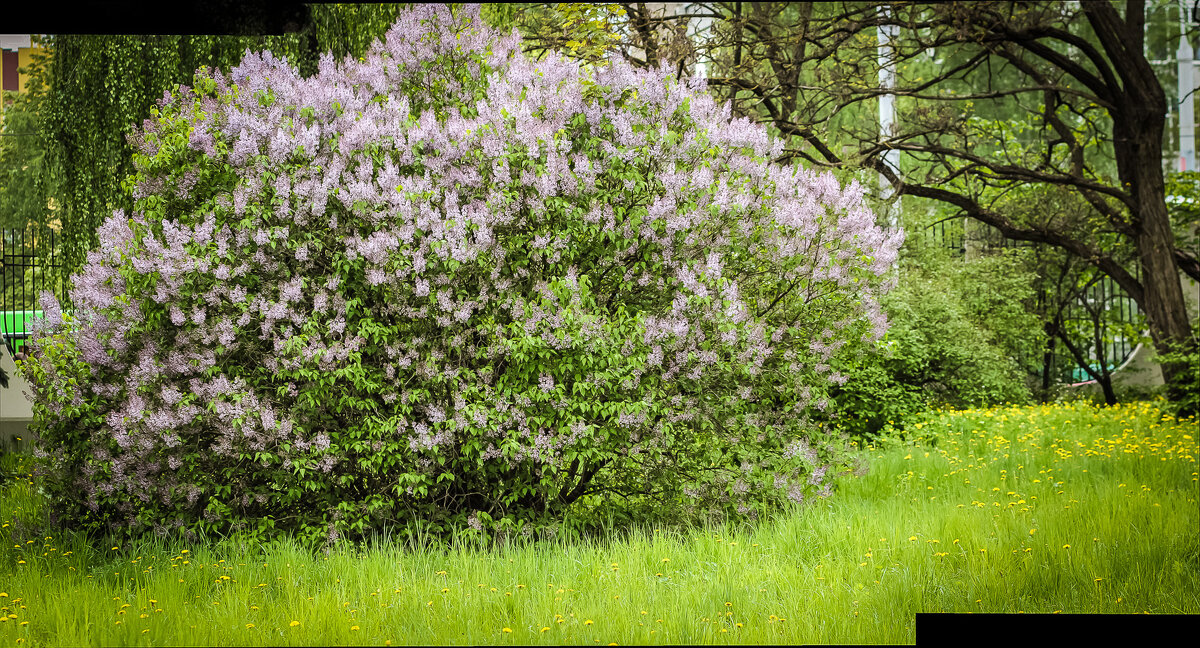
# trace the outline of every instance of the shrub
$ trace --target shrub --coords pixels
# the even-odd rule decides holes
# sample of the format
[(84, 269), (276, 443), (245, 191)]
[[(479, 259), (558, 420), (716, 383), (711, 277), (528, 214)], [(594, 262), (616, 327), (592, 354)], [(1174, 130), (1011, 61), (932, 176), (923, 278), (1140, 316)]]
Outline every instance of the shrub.
[(834, 409), (840, 427), (854, 435), (873, 434), (889, 423), (903, 429), (906, 420), (936, 406), (983, 407), (1007, 402), (1020, 403), (1032, 398), (1021, 359), (1037, 356), (1043, 347), (1044, 333), (1036, 315), (1025, 308), (1032, 293), (1032, 280), (1016, 250), (968, 261), (945, 258), (939, 251), (912, 246), (901, 265), (899, 286), (882, 300), (892, 320), (889, 332), (870, 352), (850, 357), (843, 371), (850, 379), (833, 391)]
[(1193, 321), (1192, 326), (1190, 348), (1180, 345), (1169, 352), (1156, 354), (1156, 360), (1162, 364), (1174, 363), (1183, 376), (1180, 382), (1182, 387), (1179, 391), (1180, 397), (1168, 402), (1164, 409), (1173, 416), (1180, 418), (1200, 416), (1200, 325)]
[(887, 327), (878, 301), (902, 235), (878, 229), (857, 185), (842, 189), (832, 177), (770, 163), (779, 148), (757, 127), (662, 70), (642, 73), (620, 63), (591, 72), (559, 57), (533, 62), (518, 51), (516, 34), (501, 38), (477, 22), (476, 11), (423, 5), (407, 12), (361, 61), (324, 59), (308, 79), (269, 54), (248, 54), (229, 76), (201, 70), (192, 85), (167, 95), (136, 137), (135, 211), (109, 218), (73, 287), (74, 316), (64, 316), (53, 302), (21, 368), (37, 387), (35, 433), (46, 456), (42, 474), (58, 518), (100, 532), (294, 532), (307, 540), (359, 537), (386, 526), (424, 525), (427, 531), (481, 533), (617, 514), (635, 517), (716, 514), (746, 517), (807, 493), (828, 494), (832, 472), (848, 464), (843, 445), (806, 422), (808, 414), (826, 406), (826, 385), (844, 380), (830, 365), (851, 348), (846, 341), (879, 338)]

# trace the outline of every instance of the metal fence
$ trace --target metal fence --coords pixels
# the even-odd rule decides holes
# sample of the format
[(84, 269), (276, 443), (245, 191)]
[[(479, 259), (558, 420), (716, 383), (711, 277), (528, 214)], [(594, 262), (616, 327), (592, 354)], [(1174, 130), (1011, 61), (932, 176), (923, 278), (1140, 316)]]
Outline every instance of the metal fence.
[(51, 291), (64, 303), (66, 299), (66, 289), (60, 275), (61, 261), (59, 250), (60, 238), (53, 229), (43, 226), (32, 225), (21, 229), (0, 229), (0, 334), (10, 353), (14, 354), (20, 350), (28, 336), (28, 320), (40, 315), (39, 296), (42, 291)]
[[(1094, 371), (1102, 364), (1113, 370), (1125, 363), (1140, 343), (1137, 336), (1111, 330), (1124, 324), (1141, 325), (1142, 319), (1136, 303), (1110, 278), (1106, 276), (1099, 279), (1082, 292), (1064, 311), (1064, 322), (1089, 331), (1082, 348)], [(968, 246), (982, 251), (1036, 246), (1033, 242), (1008, 239), (998, 230), (984, 223), (974, 222), (967, 228), (966, 219), (956, 218), (939, 221), (925, 228), (923, 232), (927, 244), (948, 249), (957, 256), (966, 257)], [(1053, 370), (1062, 382), (1070, 384), (1090, 380), (1087, 370), (1064, 351), (1055, 355), (1057, 365)], [(1103, 311), (1101, 344), (1098, 348), (1091, 333), (1094, 323), (1090, 309)], [(1132, 271), (1140, 282), (1140, 267), (1135, 264)]]
[(950, 219), (939, 221), (927, 227), (923, 230), (928, 244), (937, 247), (945, 247), (957, 256), (965, 256), (965, 235), (963, 219)]
[[(1098, 371), (1103, 364), (1110, 372), (1120, 367), (1130, 356), (1138, 345), (1137, 333), (1115, 330), (1125, 325), (1136, 325), (1141, 328), (1140, 311), (1132, 298), (1128, 297), (1110, 277), (1103, 276), (1086, 288), (1066, 309), (1064, 315), (1064, 325), (1075, 325), (1093, 334), (1098, 325), (1101, 341), (1099, 345), (1091, 338), (1085, 349), (1092, 369)], [(1075, 361), (1060, 369), (1062, 380), (1068, 383), (1076, 383), (1091, 380), (1090, 376), (1084, 368)], [(1140, 281), (1140, 269), (1135, 265), (1135, 275)]]

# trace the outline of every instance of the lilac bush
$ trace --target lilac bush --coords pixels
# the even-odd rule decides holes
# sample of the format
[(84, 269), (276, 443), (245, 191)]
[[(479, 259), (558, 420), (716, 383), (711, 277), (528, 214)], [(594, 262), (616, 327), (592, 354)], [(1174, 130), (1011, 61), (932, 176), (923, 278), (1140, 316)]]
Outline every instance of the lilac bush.
[(616, 63), (593, 71), (556, 55), (534, 62), (520, 52), (516, 34), (499, 35), (482, 24), (475, 10), (426, 5), (408, 11), (362, 60), (324, 58), (310, 78), (268, 53), (249, 53), (229, 76), (201, 69), (192, 85), (167, 94), (136, 136), (135, 211), (112, 214), (74, 284), (70, 317), (53, 302), (20, 367), (35, 386), (36, 427), (55, 515), (97, 531), (171, 532), (288, 531), (309, 539), (355, 537), (391, 525), (422, 524), (437, 532), (484, 533), (602, 516), (761, 515), (788, 501), (829, 494), (831, 477), (849, 465), (843, 444), (809, 420), (827, 405), (826, 388), (846, 379), (830, 367), (887, 329), (879, 304), (902, 234), (878, 228), (857, 184), (843, 187), (830, 175), (772, 163), (781, 145), (690, 83)]

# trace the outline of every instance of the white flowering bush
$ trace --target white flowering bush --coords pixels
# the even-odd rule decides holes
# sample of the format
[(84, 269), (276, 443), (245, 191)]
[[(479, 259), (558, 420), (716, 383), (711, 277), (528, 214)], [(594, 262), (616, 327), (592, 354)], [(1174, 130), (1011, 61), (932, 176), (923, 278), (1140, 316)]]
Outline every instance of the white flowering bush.
[(902, 236), (877, 227), (857, 185), (843, 188), (829, 175), (771, 163), (780, 146), (694, 86), (618, 63), (592, 72), (556, 55), (535, 63), (519, 52), (517, 37), (488, 30), (469, 7), (455, 15), (442, 5), (410, 10), (362, 60), (323, 61), (310, 79), (268, 53), (248, 55), (229, 77), (208, 70), (166, 97), (138, 134), (133, 214), (114, 213), (74, 284), (72, 316), (46, 302), (48, 317), (20, 365), (37, 389), (35, 430), (45, 457), (42, 475), (58, 518), (97, 531), (290, 532), (311, 540), (361, 536), (389, 526), (484, 532), (619, 517), (713, 514), (756, 517), (782, 502), (828, 492), (833, 472), (848, 465), (841, 445), (808, 419), (826, 406), (826, 387), (846, 380), (829, 366), (887, 328), (878, 301)]

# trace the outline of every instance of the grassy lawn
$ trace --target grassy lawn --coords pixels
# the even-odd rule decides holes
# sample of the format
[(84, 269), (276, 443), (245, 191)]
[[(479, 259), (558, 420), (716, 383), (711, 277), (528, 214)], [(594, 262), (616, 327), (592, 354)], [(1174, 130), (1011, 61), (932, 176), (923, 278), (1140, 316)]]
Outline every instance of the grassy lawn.
[(27, 532), (40, 513), (34, 484), (11, 478), (0, 494), (0, 608), (0, 645), (280, 645), (770, 643), (913, 643), (917, 612), (1200, 613), (1200, 525), (1197, 422), (1164, 418), (1152, 403), (1110, 408), (1079, 404), (933, 412), (910, 440), (886, 439), (866, 448), (872, 471), (862, 478), (843, 478), (833, 498), (812, 502), (752, 528), (704, 528), (691, 533), (645, 529), (608, 542), (528, 544), (488, 552), (465, 547), (436, 551), (385, 546), (312, 555), (286, 543), (248, 548), (229, 540), (209, 547), (149, 542), (129, 551), (87, 545), (83, 539)]

